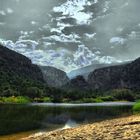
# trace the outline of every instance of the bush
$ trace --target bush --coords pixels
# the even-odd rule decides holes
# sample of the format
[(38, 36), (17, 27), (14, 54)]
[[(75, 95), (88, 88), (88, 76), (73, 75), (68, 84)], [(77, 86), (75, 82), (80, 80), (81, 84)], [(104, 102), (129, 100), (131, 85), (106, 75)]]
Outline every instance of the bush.
[(130, 101), (134, 101), (135, 100), (131, 90), (127, 89), (115, 89), (117, 90), (113, 90), (112, 93), (114, 98), (118, 100), (123, 100)]
[(100, 98), (84, 98), (80, 100), (80, 102), (89, 103), (99, 103), (104, 101)]
[(140, 113), (140, 101), (138, 101), (138, 103), (137, 101), (133, 107), (134, 114), (135, 113)]
[(42, 90), (41, 90), (37, 87), (28, 87), (25, 92), (24, 95), (25, 96), (27, 96), (31, 98), (36, 98), (41, 97), (43, 93)]
[(103, 102), (104, 101), (100, 98), (95, 98), (94, 102), (97, 103)]
[(104, 102), (111, 101), (115, 101), (114, 97), (110, 96), (106, 96), (104, 97), (100, 97), (102, 101), (103, 100)]
[(52, 99), (49, 97), (44, 97), (43, 100), (43, 102), (52, 102)]
[(8, 88), (8, 89), (3, 90), (2, 95), (4, 97), (17, 96), (20, 94), (16, 91), (12, 89)]
[(30, 102), (29, 98), (21, 96), (16, 97), (12, 96), (13, 97), (1, 97), (0, 100), (1, 103), (16, 103), (25, 104)]

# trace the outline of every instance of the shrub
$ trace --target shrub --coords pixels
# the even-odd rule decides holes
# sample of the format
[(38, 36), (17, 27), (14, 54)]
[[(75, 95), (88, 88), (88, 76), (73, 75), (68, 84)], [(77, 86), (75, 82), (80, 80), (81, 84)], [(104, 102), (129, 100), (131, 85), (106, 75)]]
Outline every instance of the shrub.
[(139, 101), (135, 103), (133, 107), (133, 111), (136, 113), (140, 113), (140, 101)]
[(95, 98), (94, 102), (95, 100), (95, 103), (99, 103), (104, 101), (100, 98)]
[(104, 101), (100, 98), (84, 98), (80, 101), (86, 103), (99, 103)]
[(15, 102), (18, 103), (25, 104), (30, 102), (30, 99), (27, 97), (19, 96), (15, 98)]
[(49, 97), (44, 97), (43, 100), (43, 102), (52, 102), (52, 99)]
[(24, 95), (30, 97), (30, 98), (34, 98), (41, 97), (43, 93), (42, 90), (41, 90), (37, 87), (28, 87), (25, 92)]
[(1, 97), (0, 100), (1, 103), (16, 103), (25, 104), (30, 102), (29, 98), (20, 96), (16, 97), (12, 96), (13, 97)]
[(14, 90), (9, 88), (10, 89), (7, 89), (3, 90), (2, 95), (4, 97), (17, 96), (20, 94), (18, 92)]
[(135, 100), (131, 90), (127, 89), (115, 89), (117, 90), (113, 90), (112, 93), (114, 98), (118, 100), (123, 100), (130, 101), (134, 101)]
[(101, 99), (102, 100), (106, 102), (107, 101), (115, 101), (114, 97), (110, 96), (106, 96), (104, 97), (100, 97)]

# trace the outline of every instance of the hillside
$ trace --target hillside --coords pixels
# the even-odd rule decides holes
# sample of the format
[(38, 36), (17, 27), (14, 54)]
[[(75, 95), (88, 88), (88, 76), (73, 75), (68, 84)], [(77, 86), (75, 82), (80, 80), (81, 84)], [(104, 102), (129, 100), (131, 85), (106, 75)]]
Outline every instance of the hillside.
[(20, 91), (20, 94), (24, 91), (29, 87), (35, 87), (40, 85), (44, 83), (44, 81), (42, 73), (38, 66), (31, 63), (31, 60), (30, 60), (24, 56), (7, 48), (2, 46), (0, 46), (0, 94), (4, 95), (9, 94), (19, 94)]
[(43, 78), (41, 71), (37, 65), (32, 64), (31, 60), (24, 56), (20, 54), (8, 49), (8, 48), (1, 46), (0, 47), (0, 69), (1, 73), (3, 71), (8, 73), (9, 72), (10, 72), (12, 76), (12, 73), (22, 77), (31, 79), (36, 81), (40, 81), (42, 82), (44, 81)]

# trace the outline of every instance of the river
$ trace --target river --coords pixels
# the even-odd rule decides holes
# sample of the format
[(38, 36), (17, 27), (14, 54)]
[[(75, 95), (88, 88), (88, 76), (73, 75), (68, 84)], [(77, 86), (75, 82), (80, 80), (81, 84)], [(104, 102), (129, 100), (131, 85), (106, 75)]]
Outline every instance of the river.
[(36, 104), (38, 103), (25, 105), (10, 104), (0, 105), (0, 140), (6, 140), (10, 137), (10, 140), (16, 140), (20, 138), (22, 138), (37, 132), (50, 131), (58, 129), (63, 129), (73, 127), (75, 127), (82, 124), (92, 123), (94, 122), (101, 121), (118, 117), (127, 116), (132, 114), (132, 104), (134, 103), (124, 102), (112, 102), (108, 103), (104, 103), (82, 104)]

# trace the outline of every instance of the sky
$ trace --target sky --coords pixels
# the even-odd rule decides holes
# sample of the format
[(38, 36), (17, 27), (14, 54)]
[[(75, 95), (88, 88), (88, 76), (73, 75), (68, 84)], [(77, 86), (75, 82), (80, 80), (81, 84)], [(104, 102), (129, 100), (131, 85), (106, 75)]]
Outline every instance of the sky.
[(40, 65), (51, 66), (56, 67), (67, 72), (87, 66), (93, 64), (97, 64), (122, 62), (135, 59), (140, 56), (140, 19), (139, 15), (140, 11), (139, 4), (140, 6), (140, 0), (9, 0), (0, 0), (0, 43), (11, 49), (16, 51), (26, 56), (31, 59), (33, 63)]

